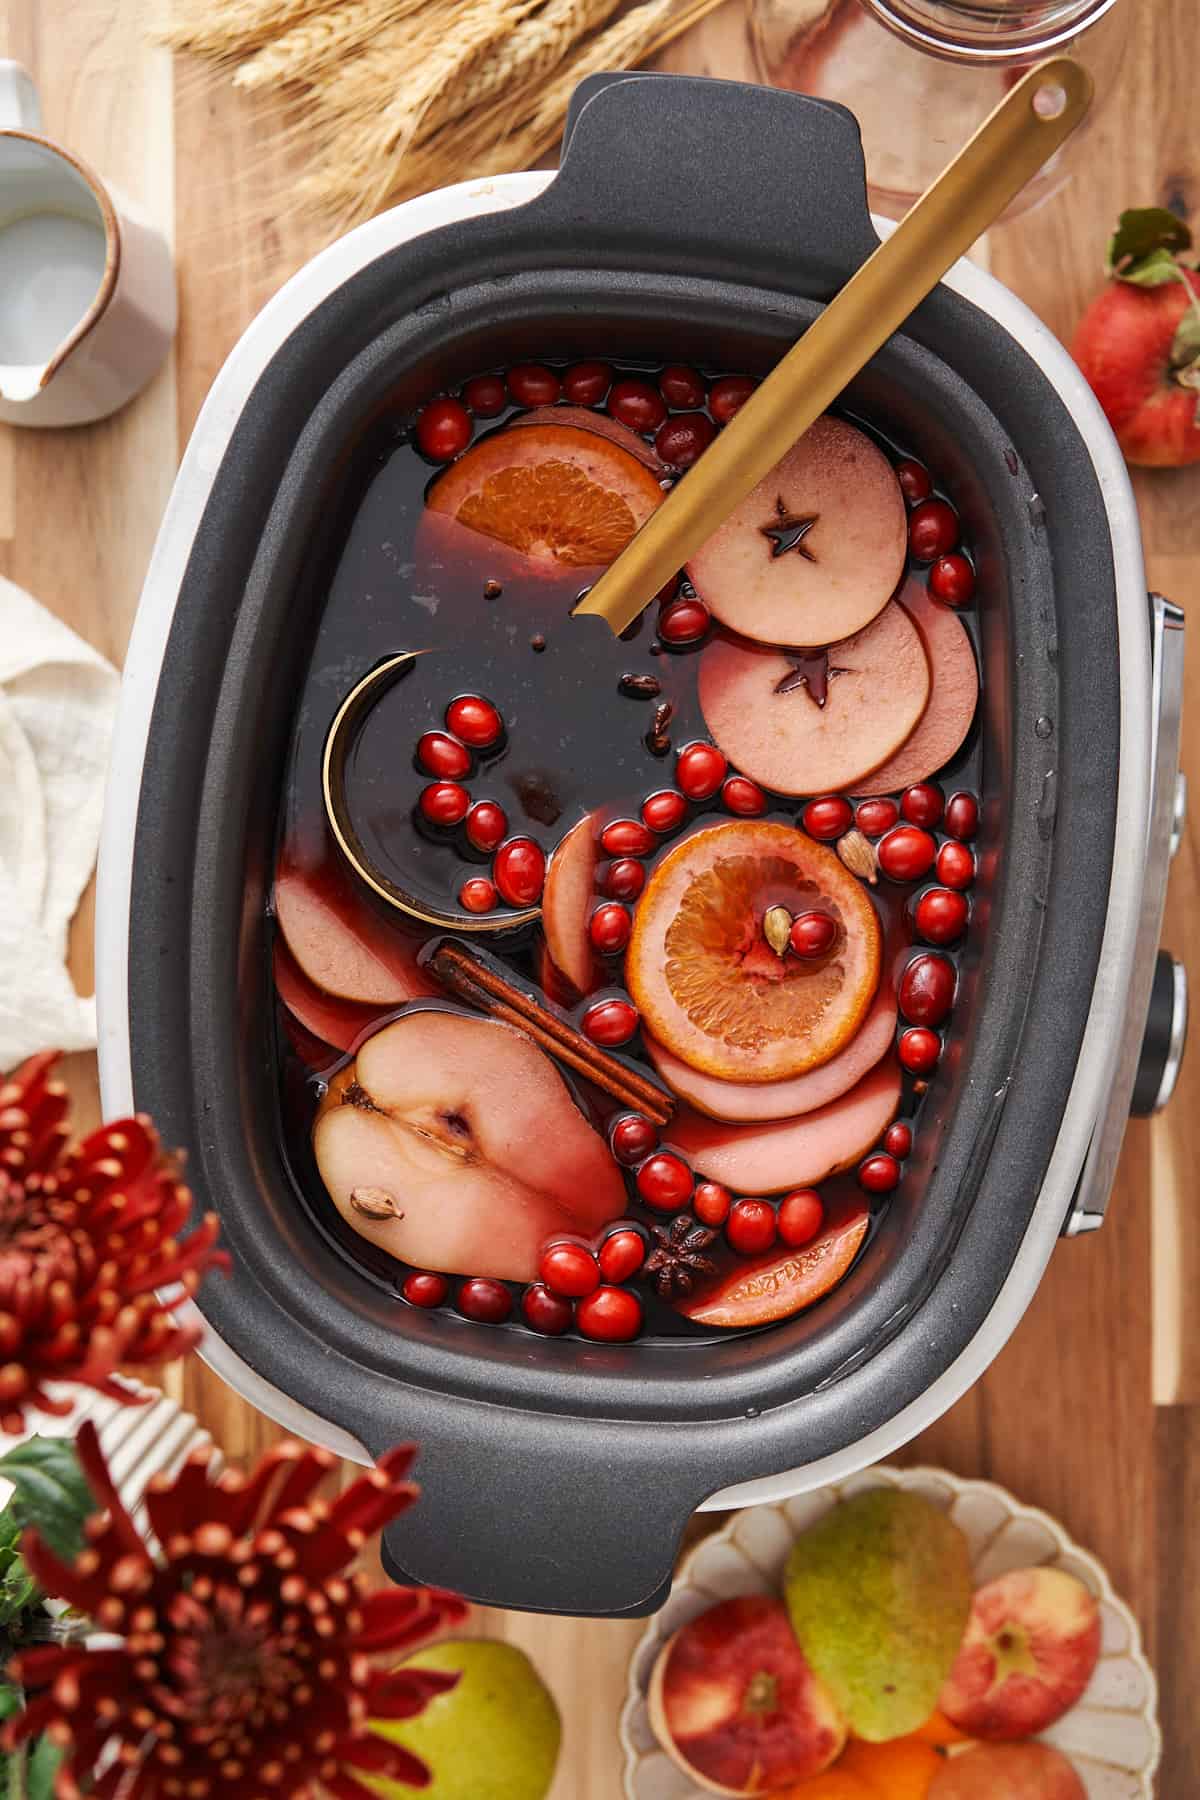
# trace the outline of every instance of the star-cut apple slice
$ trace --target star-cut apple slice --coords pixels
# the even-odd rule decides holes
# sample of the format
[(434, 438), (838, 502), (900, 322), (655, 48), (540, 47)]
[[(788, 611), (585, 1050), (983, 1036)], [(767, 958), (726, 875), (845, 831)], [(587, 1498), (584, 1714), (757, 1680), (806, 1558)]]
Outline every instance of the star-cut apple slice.
[(309, 872), (281, 854), (274, 884), (274, 908), (279, 929), (296, 964), (309, 981), (329, 995), (381, 1008), (436, 995), (442, 992), (417, 963), (418, 941), (396, 926), (383, 922), (332, 866)]
[(506, 429), (555, 425), (590, 431), (627, 451), (660, 477), (666, 474), (666, 466), (652, 445), (627, 426), (607, 414), (595, 412), (586, 407), (562, 404), (536, 408), (513, 418)]
[(522, 1033), (505, 1024), (445, 1008), (412, 1010), (369, 1038), (351, 1064), (332, 1083), (313, 1126), (313, 1150), (322, 1179), (341, 1215), (357, 1232), (396, 1258), (426, 1269), (519, 1281), (533, 1280), (545, 1240), (570, 1233), (590, 1237), (625, 1211), (625, 1185), (602, 1140), (578, 1109), (555, 1065)]
[(732, 1268), (673, 1302), (675, 1309), (697, 1324), (733, 1329), (750, 1329), (791, 1317), (819, 1300), (842, 1280), (854, 1261), (868, 1232), (869, 1216), (865, 1207), (859, 1207), (826, 1224), (818, 1237), (800, 1249), (775, 1249), (756, 1258), (741, 1260)]
[(814, 1185), (850, 1166), (874, 1146), (896, 1114), (901, 1094), (901, 1075), (896, 1059), (889, 1056), (847, 1093), (819, 1109), (796, 1118), (769, 1122), (723, 1124), (682, 1106), (664, 1134), (664, 1146), (678, 1151), (701, 1176), (719, 1182), (741, 1195), (761, 1196)]
[(979, 683), (973, 647), (963, 623), (950, 608), (929, 595), (923, 583), (910, 579), (898, 600), (917, 628), (930, 669), (931, 681), (928, 703), (913, 731), (887, 761), (870, 772), (870, 791), (874, 794), (888, 794), (925, 781), (957, 753), (970, 729), (976, 711)]
[(349, 1052), (380, 1017), (381, 1008), (371, 1004), (341, 1000), (312, 984), (299, 968), (281, 936), (277, 936), (273, 947), (272, 968), (276, 991), (285, 1008), (309, 1033), (334, 1050)]
[(600, 855), (598, 814), (590, 813), (570, 829), (555, 849), (548, 864), (542, 900), (542, 926), (551, 960), (580, 996), (603, 984), (604, 976), (597, 963), (587, 928), (595, 897), (595, 875)]

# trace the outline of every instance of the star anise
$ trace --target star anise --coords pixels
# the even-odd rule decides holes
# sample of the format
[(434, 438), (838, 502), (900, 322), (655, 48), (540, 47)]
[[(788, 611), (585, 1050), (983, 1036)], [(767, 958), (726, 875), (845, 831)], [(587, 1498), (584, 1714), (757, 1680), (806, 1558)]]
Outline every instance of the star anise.
[(650, 1226), (654, 1244), (643, 1267), (660, 1297), (665, 1300), (689, 1294), (697, 1277), (714, 1273), (716, 1265), (712, 1258), (705, 1253), (717, 1238), (717, 1232), (697, 1224), (686, 1215), (679, 1215), (668, 1228)]

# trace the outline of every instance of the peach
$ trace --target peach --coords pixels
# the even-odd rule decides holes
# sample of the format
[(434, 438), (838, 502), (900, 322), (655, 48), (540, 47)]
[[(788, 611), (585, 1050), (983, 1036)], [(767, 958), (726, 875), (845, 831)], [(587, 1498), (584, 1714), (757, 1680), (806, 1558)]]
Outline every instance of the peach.
[(930, 669), (920, 636), (908, 613), (893, 601), (862, 631), (830, 646), (819, 666), (828, 681), (823, 705), (811, 684), (793, 685), (809, 662), (729, 636), (715, 638), (702, 653), (698, 674), (698, 696), (704, 719), (714, 740), (739, 770), (772, 791), (792, 795), (831, 793), (850, 790), (892, 757), (917, 726), (930, 695)]
[(553, 425), (567, 426), (595, 433), (627, 451), (660, 477), (666, 473), (666, 467), (654, 447), (630, 428), (606, 413), (599, 413), (585, 407), (565, 404), (534, 408), (511, 419), (507, 428)]
[(715, 617), (743, 636), (766, 644), (817, 646), (844, 639), (861, 630), (884, 609), (902, 574), (907, 550), (906, 509), (894, 471), (885, 456), (863, 432), (827, 414), (816, 421), (774, 469), (724, 521), (688, 563), (689, 577)]
[(746, 1329), (788, 1318), (816, 1302), (841, 1281), (855, 1259), (868, 1231), (869, 1215), (863, 1207), (827, 1225), (816, 1239), (801, 1249), (775, 1250), (757, 1258), (740, 1261), (731, 1271), (674, 1302), (677, 1311), (697, 1323), (721, 1328)]
[(553, 852), (547, 868), (542, 901), (542, 925), (551, 961), (580, 996), (603, 983), (588, 933), (588, 923), (595, 898), (595, 874), (600, 855), (598, 814), (590, 813), (569, 830)]
[(784, 1786), (817, 1775), (834, 1761), (844, 1744), (845, 1726), (826, 1689), (810, 1668), (794, 1636), (783, 1604), (771, 1595), (748, 1595), (719, 1603), (675, 1632), (658, 1655), (647, 1697), (651, 1728), (670, 1757), (692, 1780), (711, 1793), (734, 1796), (775, 1793)]
[(290, 1014), (315, 1038), (337, 1050), (349, 1052), (380, 1016), (380, 1007), (368, 1004), (341, 1000), (312, 985), (299, 968), (281, 936), (276, 936), (272, 956), (273, 977), (277, 994)]
[(1088, 1800), (1084, 1782), (1066, 1757), (1046, 1744), (1031, 1742), (1001, 1745), (983, 1745), (948, 1758), (930, 1786), (929, 1800)]
[(406, 935), (402, 927), (385, 923), (332, 865), (316, 871), (306, 870), (281, 855), (276, 872), (273, 899), (276, 921), (296, 965), (314, 986), (342, 999), (385, 1008), (442, 992), (417, 963), (417, 940)]
[(426, 1269), (519, 1281), (533, 1280), (545, 1239), (566, 1234), (593, 1235), (625, 1210), (625, 1187), (603, 1141), (578, 1109), (555, 1065), (524, 1034), (502, 1023), (444, 1008), (412, 1010), (368, 1038), (353, 1062), (333, 1080), (313, 1125), (313, 1151), (322, 1180), (343, 1218), (360, 1234), (398, 1259)]
[(938, 1703), (941, 1711), (971, 1738), (1000, 1741), (1034, 1736), (1056, 1721), (1081, 1698), (1099, 1658), (1101, 1630), (1098, 1606), (1088, 1589), (1074, 1576), (1053, 1568), (1028, 1568), (1009, 1572), (976, 1591), (965, 1636)]
[(886, 1058), (845, 1095), (809, 1113), (791, 1119), (730, 1124), (712, 1120), (682, 1106), (663, 1135), (663, 1145), (679, 1152), (700, 1175), (719, 1182), (741, 1195), (769, 1195), (797, 1187), (813, 1186), (858, 1161), (879, 1139), (897, 1112), (901, 1090), (900, 1070), (893, 1056)]
[(650, 1037), (643, 1038), (650, 1058), (665, 1083), (697, 1111), (724, 1122), (760, 1121), (789, 1118), (815, 1110), (846, 1093), (883, 1058), (894, 1040), (898, 1004), (892, 983), (883, 981), (861, 1027), (845, 1048), (826, 1063), (808, 1073), (788, 1079), (754, 1084), (729, 1082), (699, 1072)]
[(959, 617), (948, 607), (931, 597), (923, 584), (915, 580), (907, 583), (898, 600), (917, 628), (931, 673), (929, 702), (912, 732), (888, 760), (870, 772), (870, 792), (878, 794), (890, 793), (923, 782), (943, 766), (959, 750), (974, 720), (978, 697), (978, 676), (972, 643)]

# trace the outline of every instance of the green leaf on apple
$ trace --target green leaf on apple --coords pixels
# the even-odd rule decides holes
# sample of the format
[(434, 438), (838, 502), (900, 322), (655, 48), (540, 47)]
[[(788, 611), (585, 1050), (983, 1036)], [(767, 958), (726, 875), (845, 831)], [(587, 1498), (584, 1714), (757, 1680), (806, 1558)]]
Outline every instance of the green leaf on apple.
[(1167, 209), (1154, 207), (1127, 210), (1122, 213), (1109, 246), (1107, 267), (1109, 275), (1138, 285), (1153, 286), (1178, 278), (1177, 256), (1192, 246), (1192, 234), (1188, 224)]

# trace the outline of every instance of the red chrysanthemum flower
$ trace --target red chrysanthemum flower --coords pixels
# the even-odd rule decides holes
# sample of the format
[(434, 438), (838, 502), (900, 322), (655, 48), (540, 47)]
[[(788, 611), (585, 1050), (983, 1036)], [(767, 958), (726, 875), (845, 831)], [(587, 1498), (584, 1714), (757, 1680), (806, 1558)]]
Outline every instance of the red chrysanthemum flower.
[(218, 1231), (217, 1215), (210, 1213), (186, 1239), (177, 1237), (191, 1210), (191, 1194), (179, 1177), (179, 1160), (163, 1154), (150, 1122), (143, 1117), (112, 1123), (69, 1150), (68, 1097), (64, 1084), (51, 1076), (58, 1052), (35, 1056), (0, 1088), (0, 1429), (13, 1434), (23, 1429), (26, 1408), (66, 1414), (71, 1402), (50, 1397), (44, 1384), (55, 1381), (88, 1385), (120, 1401), (136, 1403), (138, 1398), (112, 1379), (119, 1364), (158, 1365), (192, 1348), (199, 1332), (179, 1326), (154, 1290), (179, 1287), (178, 1299), (193, 1294), (205, 1270), (228, 1261), (214, 1246)]
[(324, 1501), (313, 1492), (336, 1463), (326, 1452), (287, 1442), (266, 1453), (249, 1477), (228, 1471), (213, 1483), (207, 1474), (211, 1451), (194, 1452), (176, 1477), (156, 1477), (146, 1491), (146, 1510), (158, 1543), (148, 1547), (121, 1502), (104, 1462), (95, 1429), (87, 1422), (76, 1440), (80, 1460), (107, 1514), (88, 1521), (86, 1547), (68, 1568), (30, 1531), (21, 1546), (29, 1568), (50, 1594), (65, 1599), (120, 1642), (25, 1650), (10, 1667), (29, 1697), (25, 1711), (5, 1729), (10, 1748), (41, 1732), (72, 1748), (55, 1779), (59, 1800), (76, 1800), (83, 1784), (96, 1800), (244, 1800), (269, 1795), (274, 1800), (377, 1800), (357, 1775), (383, 1775), (417, 1788), (429, 1785), (429, 1770), (407, 1750), (367, 1731), (367, 1720), (412, 1718), (459, 1679), (455, 1674), (372, 1666), (370, 1653), (407, 1649), (467, 1612), (459, 1597), (437, 1590), (400, 1588), (368, 1594), (365, 1575), (343, 1573), (367, 1538), (410, 1505), (419, 1490), (405, 1478), (414, 1453), (410, 1446), (394, 1450), (335, 1499)]

